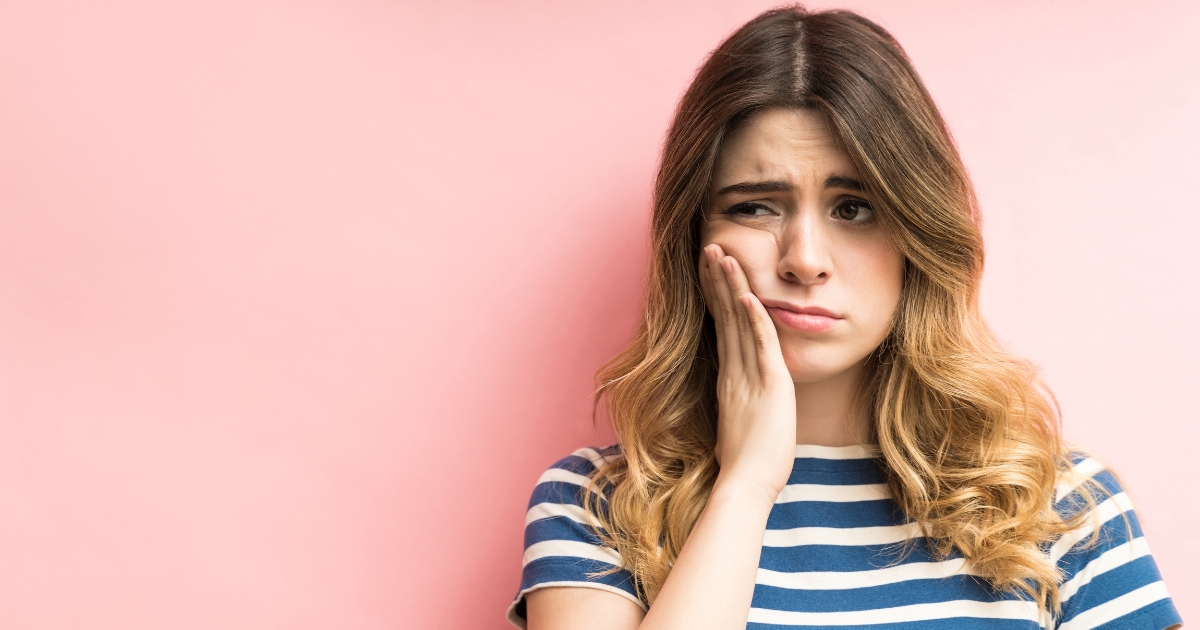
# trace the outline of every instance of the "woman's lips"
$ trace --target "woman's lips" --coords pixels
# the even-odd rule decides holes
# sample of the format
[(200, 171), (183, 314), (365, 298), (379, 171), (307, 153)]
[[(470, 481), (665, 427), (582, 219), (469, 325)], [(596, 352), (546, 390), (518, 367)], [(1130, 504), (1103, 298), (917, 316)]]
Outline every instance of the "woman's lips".
[(801, 307), (782, 302), (767, 300), (761, 301), (775, 320), (791, 328), (810, 333), (819, 333), (831, 330), (842, 318), (827, 310), (819, 307)]

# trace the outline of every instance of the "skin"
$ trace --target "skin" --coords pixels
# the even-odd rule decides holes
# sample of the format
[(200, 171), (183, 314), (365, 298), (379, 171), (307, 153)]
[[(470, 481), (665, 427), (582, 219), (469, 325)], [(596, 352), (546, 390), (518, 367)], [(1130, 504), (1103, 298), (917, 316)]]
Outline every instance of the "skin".
[[(866, 415), (848, 416), (851, 400), (868, 355), (884, 341), (900, 298), (905, 263), (875, 216), (854, 164), (833, 135), (823, 115), (814, 110), (774, 109), (761, 113), (732, 135), (716, 165), (701, 244), (734, 259), (742, 268), (751, 294), (766, 302), (788, 372), (795, 387), (797, 443), (839, 446), (859, 443), (867, 434)], [(843, 318), (829, 331), (813, 334), (786, 325), (773, 301), (824, 308)], [(739, 192), (739, 185), (775, 183), (787, 189), (764, 192)], [(706, 289), (706, 298), (712, 311), (712, 289)]]
[[(698, 268), (705, 300), (716, 324), (720, 365), (717, 387), (720, 411), (716, 455), (721, 468), (709, 499), (648, 615), (626, 597), (594, 588), (544, 587), (525, 596), (530, 630), (653, 630), (671, 628), (730, 630), (746, 626), (767, 518), (792, 469), (796, 443), (839, 446), (859, 443), (866, 434), (867, 416), (853, 411), (853, 396), (869, 354), (885, 339), (900, 297), (904, 262), (870, 209), (870, 197), (856, 185), (859, 175), (822, 115), (812, 110), (776, 108), (755, 114), (728, 137), (718, 158), (711, 186)], [(820, 306), (838, 317), (826, 331), (814, 332), (790, 327), (788, 315), (770, 305)]]

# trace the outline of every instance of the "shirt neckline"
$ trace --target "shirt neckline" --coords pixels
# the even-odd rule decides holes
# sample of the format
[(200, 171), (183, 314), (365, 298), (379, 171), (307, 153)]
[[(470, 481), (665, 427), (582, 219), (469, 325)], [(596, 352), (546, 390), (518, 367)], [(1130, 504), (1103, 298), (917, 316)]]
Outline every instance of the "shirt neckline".
[(795, 448), (795, 459), (805, 458), (835, 460), (874, 459), (879, 452), (873, 447), (862, 445), (839, 446), (835, 447), (806, 444), (797, 444)]

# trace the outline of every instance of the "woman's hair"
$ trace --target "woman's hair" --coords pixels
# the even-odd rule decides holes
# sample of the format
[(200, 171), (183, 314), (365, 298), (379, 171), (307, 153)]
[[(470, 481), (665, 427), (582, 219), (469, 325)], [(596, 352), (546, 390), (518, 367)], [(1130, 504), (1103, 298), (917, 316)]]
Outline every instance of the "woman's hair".
[(1060, 436), (1057, 409), (1029, 363), (1004, 351), (979, 315), (978, 298), (984, 254), (979, 215), (971, 184), (946, 125), (901, 47), (883, 28), (854, 13), (786, 7), (764, 12), (725, 40), (703, 64), (679, 104), (664, 147), (654, 195), (651, 264), (642, 319), (631, 345), (599, 371), (596, 402), (605, 406), (623, 454), (599, 467), (590, 489), (604, 488), (607, 500), (589, 491), (588, 507), (604, 540), (618, 551), (647, 602), (656, 597), (707, 500), (719, 469), (714, 457), (717, 429), (715, 328), (701, 295), (697, 269), (706, 194), (723, 140), (740, 121), (767, 108), (809, 108), (823, 113), (855, 164), (889, 237), (906, 260), (902, 294), (889, 336), (873, 354), (861, 389), (890, 492), (904, 513), (923, 527), (938, 558), (957, 550), (996, 589), (1024, 594), (1057, 611), (1060, 574), (1043, 547), (1079, 523), (1084, 511), (1064, 521), (1053, 509), (1056, 478), (1071, 465)]

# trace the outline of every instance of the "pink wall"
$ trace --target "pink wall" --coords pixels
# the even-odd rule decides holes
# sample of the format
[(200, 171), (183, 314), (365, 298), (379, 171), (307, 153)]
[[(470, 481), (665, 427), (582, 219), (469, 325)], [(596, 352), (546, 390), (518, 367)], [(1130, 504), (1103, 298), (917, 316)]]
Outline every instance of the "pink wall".
[[(518, 578), (524, 503), (540, 469), (577, 446), (605, 442), (589, 421), (591, 372), (625, 342), (634, 322), (645, 256), (648, 197), (657, 151), (674, 103), (702, 56), (734, 27), (769, 5), (762, 2), (446, 3), (322, 2), (40, 2), (0, 4), (0, 541), (0, 626), (7, 628), (498, 628)], [(1113, 463), (1131, 487), (1168, 584), (1185, 618), (1198, 614), (1200, 549), (1193, 532), (1200, 518), (1190, 477), (1200, 439), (1194, 392), (1200, 376), (1200, 333), (1192, 321), (1200, 304), (1200, 227), (1193, 191), (1200, 141), (1200, 4), (1174, 0), (1132, 13), (1116, 1), (969, 3), (948, 1), (848, 3), (888, 26), (907, 47), (956, 133), (982, 196), (991, 251), (984, 300), (991, 321), (1007, 343), (1041, 363), (1062, 401), (1068, 433)]]

